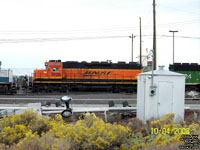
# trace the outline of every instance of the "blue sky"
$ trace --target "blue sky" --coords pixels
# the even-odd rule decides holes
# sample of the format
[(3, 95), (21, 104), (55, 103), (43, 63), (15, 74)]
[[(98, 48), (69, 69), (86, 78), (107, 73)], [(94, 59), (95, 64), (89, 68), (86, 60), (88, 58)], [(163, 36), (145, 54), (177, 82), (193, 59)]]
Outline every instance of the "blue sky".
[[(132, 33), (137, 36), (134, 40), (134, 61), (138, 61), (139, 51), (139, 17), (142, 17), (142, 40), (143, 54), (146, 55), (146, 49), (151, 50), (153, 41), (152, 38), (153, 29), (152, 25), (153, 19), (152, 0), (73, 0), (5, 0), (7, 1), (0, 0), (0, 17), (1, 21), (0, 28), (0, 49), (1, 53), (0, 58), (3, 68), (43, 68), (45, 60), (56, 59), (60, 59), (63, 61), (100, 61), (113, 60), (113, 62), (122, 61), (131, 61), (131, 40), (129, 37)], [(167, 37), (172, 35), (168, 30), (178, 30), (179, 32), (175, 34), (175, 62), (181, 62), (200, 63), (200, 0), (156, 0), (157, 36), (157, 41), (158, 65), (165, 65), (167, 70), (169, 64), (172, 63), (172, 37)], [(57, 41), (38, 42), (41, 38), (48, 39), (56, 39)], [(119, 38), (104, 38), (116, 35)], [(80, 41), (80, 37), (86, 39)], [(92, 36), (95, 39), (87, 39)], [(99, 37), (104, 37), (103, 39), (99, 39)], [(15, 42), (9, 40), (12, 38)], [(7, 38), (7, 43), (4, 42)], [(31, 41), (26, 41), (27, 38)], [(64, 40), (58, 41), (62, 38)], [(68, 40), (73, 38), (75, 40)]]

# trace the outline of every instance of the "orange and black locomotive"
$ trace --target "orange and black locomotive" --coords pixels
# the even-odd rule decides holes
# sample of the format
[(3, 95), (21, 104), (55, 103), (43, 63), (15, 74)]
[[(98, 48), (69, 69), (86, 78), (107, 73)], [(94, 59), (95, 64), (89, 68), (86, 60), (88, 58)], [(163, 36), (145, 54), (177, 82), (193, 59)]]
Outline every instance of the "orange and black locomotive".
[(124, 89), (132, 93), (136, 88), (137, 84), (137, 74), (142, 72), (142, 68), (140, 64), (133, 62), (128, 63), (122, 62), (115, 63), (109, 62), (93, 62), (89, 63), (84, 61), (80, 62), (73, 61), (61, 62), (61, 60), (50, 60), (49, 62), (45, 62), (46, 69), (40, 70), (34, 70), (33, 82), (33, 86), (35, 91), (45, 91), (49, 92), (54, 91), (66, 92), (71, 89), (75, 87), (104, 87), (110, 89), (114, 92), (119, 92)]

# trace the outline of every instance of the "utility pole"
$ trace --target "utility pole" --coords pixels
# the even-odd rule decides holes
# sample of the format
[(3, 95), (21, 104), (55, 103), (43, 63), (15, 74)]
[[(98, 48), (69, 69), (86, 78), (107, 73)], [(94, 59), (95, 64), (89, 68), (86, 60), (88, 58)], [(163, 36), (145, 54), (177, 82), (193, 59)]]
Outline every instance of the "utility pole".
[(128, 37), (132, 39), (132, 44), (131, 47), (132, 45), (131, 50), (131, 62), (133, 62), (133, 39), (137, 36), (133, 36), (133, 34), (130, 36)]
[(173, 33), (173, 65), (174, 63), (174, 33), (179, 31), (175, 31), (169, 30), (171, 31), (168, 31)]
[(142, 35), (141, 30), (141, 17), (139, 18), (140, 22), (140, 63), (142, 66), (142, 36), (141, 33)]
[(155, 7), (156, 3), (155, 5), (155, 0), (153, 0), (153, 44), (154, 56), (153, 60), (154, 58), (154, 68), (156, 71), (157, 61), (157, 57), (156, 42), (156, 12)]

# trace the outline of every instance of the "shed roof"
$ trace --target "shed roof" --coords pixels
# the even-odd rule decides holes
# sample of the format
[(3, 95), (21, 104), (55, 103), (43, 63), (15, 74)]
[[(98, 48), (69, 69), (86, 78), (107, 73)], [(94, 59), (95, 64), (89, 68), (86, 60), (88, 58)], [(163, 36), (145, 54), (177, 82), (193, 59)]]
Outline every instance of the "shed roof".
[[(154, 72), (153, 72), (155, 76), (184, 76), (186, 75), (182, 74), (170, 71), (166, 70), (154, 70)], [(152, 73), (152, 71), (148, 71), (150, 72), (146, 72), (138, 74), (139, 75), (151, 75)]]

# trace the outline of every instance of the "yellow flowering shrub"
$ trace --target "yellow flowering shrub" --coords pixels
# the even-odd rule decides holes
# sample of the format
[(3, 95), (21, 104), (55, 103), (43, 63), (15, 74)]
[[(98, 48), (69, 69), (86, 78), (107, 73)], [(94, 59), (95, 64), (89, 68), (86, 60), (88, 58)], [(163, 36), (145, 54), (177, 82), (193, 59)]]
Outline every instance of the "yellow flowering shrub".
[(37, 133), (31, 134), (33, 133), (29, 132), (24, 139), (21, 140), (15, 147), (16, 150), (48, 150), (68, 150), (70, 149), (70, 145), (67, 139), (61, 138), (60, 139), (53, 136), (49, 133), (46, 133), (41, 136), (41, 137), (36, 134)]
[(198, 123), (191, 123), (193, 124), (189, 125), (190, 133), (193, 134), (199, 134), (200, 136), (200, 122)]
[(36, 119), (37, 121), (38, 114), (37, 112), (29, 111), (31, 110), (27, 110), (23, 113), (18, 115), (15, 114), (10, 116), (6, 116), (1, 120), (0, 121), (0, 130), (4, 128), (5, 127), (11, 126), (9, 127), (15, 127), (17, 125), (21, 124), (27, 126), (28, 126), (33, 123)]
[[(166, 145), (170, 145), (174, 143), (180, 143), (181, 146), (180, 139), (183, 134), (193, 134), (200, 135), (200, 122), (194, 123), (188, 126), (185, 122), (181, 123), (176, 123), (173, 121), (174, 115), (173, 113), (169, 113), (162, 118), (158, 120), (149, 121), (148, 120), (146, 125), (144, 125), (139, 122), (139, 125), (141, 125), (141, 129), (134, 133), (136, 134), (130, 138), (129, 139), (126, 144), (122, 144), (121, 147), (121, 149), (126, 150), (131, 149), (133, 150), (142, 148), (147, 149), (144, 147), (152, 147), (156, 146), (157, 148), (155, 149), (158, 149), (162, 147), (169, 147)], [(152, 129), (156, 129), (155, 128), (158, 130), (157, 134), (153, 133), (152, 134)], [(142, 133), (144, 130), (145, 127), (146, 135), (149, 135), (147, 136), (143, 136), (145, 135), (144, 133), (142, 137)], [(131, 127), (129, 123), (128, 125), (129, 125), (131, 129), (137, 129), (132, 127)], [(181, 132), (183, 129), (185, 133)], [(173, 144), (175, 145), (177, 146), (177, 144)], [(178, 147), (176, 147), (177, 148), (178, 150)]]
[(85, 115), (84, 120), (80, 120), (74, 125), (68, 125), (62, 126), (62, 125), (56, 128), (53, 128), (49, 131), (52, 132), (57, 137), (67, 137), (72, 145), (73, 149), (103, 149), (111, 147), (120, 145), (125, 142), (128, 135), (130, 131), (129, 128), (120, 125), (114, 124), (106, 123), (101, 119), (97, 117), (96, 118), (93, 114), (91, 115)]
[(49, 124), (49, 120), (43, 117), (44, 116), (38, 116), (40, 117), (36, 117), (38, 118), (28, 126), (29, 128), (33, 133), (36, 132), (39, 134), (37, 135), (41, 135), (44, 131), (44, 133), (48, 131), (49, 131), (50, 127), (51, 129), (51, 124)]
[(109, 150), (116, 149), (127, 150), (148, 149), (149, 146), (153, 149), (157, 149), (166, 147), (170, 147), (169, 145), (177, 146), (183, 133), (178, 133), (172, 132), (163, 134), (162, 132), (156, 133), (152, 133), (152, 128), (163, 129), (163, 128), (172, 130), (176, 128), (185, 128), (189, 130), (191, 134), (195, 134), (200, 135), (200, 121), (189, 125), (184, 122), (179, 124), (173, 121), (174, 114), (172, 113), (166, 115), (162, 118), (158, 120), (149, 120), (147, 124), (143, 124), (138, 118), (130, 119), (130, 123), (127, 123), (127, 127), (117, 124), (106, 123), (101, 119), (97, 117), (93, 114), (88, 115), (84, 115), (84, 119), (79, 119), (75, 124), (69, 123), (64, 122), (61, 115), (56, 115), (52, 117), (46, 117), (38, 115), (36, 112), (28, 111), (22, 114), (5, 117), (0, 121), (0, 148), (8, 149), (5, 147), (9, 144), (9, 149), (16, 150), (33, 150), (37, 149), (42, 150), (61, 150), (98, 149), (111, 149)]
[(11, 144), (19, 142), (20, 139), (24, 138), (26, 133), (28, 130), (26, 126), (22, 125), (17, 125), (13, 128), (12, 128), (9, 126), (2, 129), (4, 130), (1, 130), (0, 135), (0, 139), (1, 143), (3, 143), (7, 145), (11, 145)]
[(162, 118), (158, 120), (152, 121), (151, 122), (151, 127), (156, 128), (160, 128), (164, 125), (168, 124), (172, 124), (173, 126), (174, 122), (173, 120), (175, 115), (174, 113), (169, 113), (167, 114)]
[(4, 117), (1, 121), (0, 119), (0, 143), (3, 143), (7, 145), (10, 145), (14, 143), (18, 143), (20, 139), (24, 138), (26, 133), (30, 131), (34, 133), (35, 132), (37, 132), (37, 134), (41, 135), (42, 132), (45, 132), (49, 130), (50, 129), (49, 120), (42, 116), (39, 116), (37, 112), (33, 112), (33, 111), (28, 110), (23, 113), (18, 115), (13, 115)]

